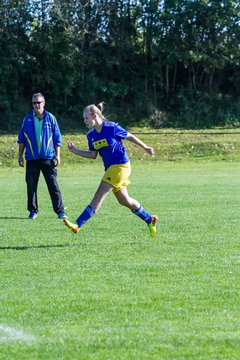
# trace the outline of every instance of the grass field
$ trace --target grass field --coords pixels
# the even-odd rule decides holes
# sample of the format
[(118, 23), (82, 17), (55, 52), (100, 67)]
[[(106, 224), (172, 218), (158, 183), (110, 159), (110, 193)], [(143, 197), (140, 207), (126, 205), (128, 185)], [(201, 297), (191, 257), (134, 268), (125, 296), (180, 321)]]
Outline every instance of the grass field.
[[(77, 235), (72, 234), (54, 214), (42, 177), (39, 186), (39, 197), (40, 213), (35, 221), (28, 221), (26, 207), (26, 187), (24, 181), (24, 170), (17, 167), (13, 159), (9, 166), (4, 165), (0, 172), (0, 266), (1, 276), (0, 351), (2, 359), (97, 359), (145, 360), (158, 359), (240, 359), (239, 282), (240, 275), (239, 232), (240, 171), (237, 156), (235, 160), (222, 161), (214, 155), (210, 159), (208, 154), (202, 159), (158, 162), (157, 158), (147, 161), (133, 154), (130, 194), (137, 199), (152, 213), (156, 213), (160, 218), (157, 238), (151, 239), (144, 223), (126, 209), (118, 205), (111, 194), (99, 212)], [(71, 159), (68, 166), (59, 167), (59, 180), (64, 202), (70, 219), (75, 219), (91, 198), (102, 174), (102, 165), (98, 162), (75, 162)]]
[[(171, 129), (162, 130), (140, 129), (130, 129), (132, 133), (137, 135), (146, 143), (154, 147), (156, 155), (152, 162), (167, 161), (186, 161), (190, 162), (203, 161), (231, 161), (240, 162), (240, 144), (239, 139), (240, 133), (240, 129), (223, 129), (186, 131)], [(3, 167), (15, 167), (17, 160), (17, 153), (18, 147), (16, 143), (17, 138), (16, 134), (12, 135), (5, 135), (0, 133), (0, 169)], [(72, 139), (78, 148), (86, 148), (87, 144), (85, 134), (73, 134), (65, 134), (63, 137), (63, 144), (61, 152), (61, 156), (64, 164), (72, 165), (89, 162), (89, 160), (74, 156), (67, 150), (67, 140)], [(147, 161), (149, 156), (137, 147), (126, 141), (126, 146), (131, 159), (139, 161)]]

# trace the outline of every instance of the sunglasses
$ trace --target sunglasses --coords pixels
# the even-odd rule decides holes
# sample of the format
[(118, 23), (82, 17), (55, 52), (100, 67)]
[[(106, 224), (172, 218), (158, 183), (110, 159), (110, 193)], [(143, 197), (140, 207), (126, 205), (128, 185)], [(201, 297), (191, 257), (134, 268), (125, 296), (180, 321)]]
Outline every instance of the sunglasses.
[(44, 101), (38, 101), (36, 102), (32, 102), (33, 105), (40, 104)]

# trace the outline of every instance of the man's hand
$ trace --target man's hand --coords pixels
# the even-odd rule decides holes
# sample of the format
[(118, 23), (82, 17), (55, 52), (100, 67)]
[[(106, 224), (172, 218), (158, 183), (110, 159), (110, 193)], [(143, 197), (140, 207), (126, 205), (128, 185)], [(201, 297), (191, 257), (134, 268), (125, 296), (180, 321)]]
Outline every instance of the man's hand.
[(55, 155), (54, 162), (55, 167), (59, 166), (61, 161), (60, 160), (60, 155), (56, 156)]
[(22, 155), (19, 155), (18, 162), (19, 166), (24, 167), (24, 160)]
[(24, 167), (24, 161), (23, 157), (25, 146), (23, 143), (19, 143), (18, 159), (18, 162), (19, 166)]

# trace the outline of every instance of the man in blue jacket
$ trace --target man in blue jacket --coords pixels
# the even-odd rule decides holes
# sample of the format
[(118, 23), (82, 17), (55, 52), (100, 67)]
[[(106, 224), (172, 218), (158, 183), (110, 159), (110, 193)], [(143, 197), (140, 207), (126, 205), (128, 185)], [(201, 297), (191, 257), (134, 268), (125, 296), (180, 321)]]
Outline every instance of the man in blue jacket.
[(28, 203), (29, 219), (36, 219), (38, 212), (37, 189), (40, 172), (41, 171), (45, 179), (51, 199), (53, 208), (59, 219), (67, 218), (67, 215), (64, 211), (61, 194), (57, 180), (57, 171), (56, 166), (60, 165), (60, 157), (61, 135), (55, 116), (44, 109), (45, 105), (45, 101), (44, 97), (40, 92), (32, 95), (33, 110), (25, 117), (18, 135), (19, 151), (19, 166), (24, 166), (23, 154), (25, 149), (26, 169), (26, 176)]

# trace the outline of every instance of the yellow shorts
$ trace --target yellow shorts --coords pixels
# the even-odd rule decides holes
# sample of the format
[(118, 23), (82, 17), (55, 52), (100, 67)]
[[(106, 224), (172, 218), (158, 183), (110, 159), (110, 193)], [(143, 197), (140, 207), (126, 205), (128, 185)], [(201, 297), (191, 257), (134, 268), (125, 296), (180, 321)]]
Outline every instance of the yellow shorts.
[(131, 169), (130, 162), (123, 164), (118, 164), (110, 166), (106, 171), (102, 179), (104, 182), (108, 183), (114, 187), (113, 192), (114, 193), (118, 192), (119, 191), (123, 188), (127, 186), (131, 183), (129, 179), (130, 173), (131, 173)]

